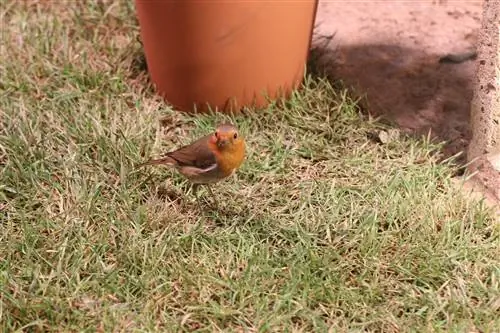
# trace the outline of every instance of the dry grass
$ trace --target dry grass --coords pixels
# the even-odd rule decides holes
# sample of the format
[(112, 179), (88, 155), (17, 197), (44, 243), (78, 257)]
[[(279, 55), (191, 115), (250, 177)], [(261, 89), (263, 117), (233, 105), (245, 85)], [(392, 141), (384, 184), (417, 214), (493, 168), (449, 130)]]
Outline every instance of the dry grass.
[(144, 75), (134, 62), (140, 49), (137, 26), (131, 1), (78, 4), (74, 2), (16, 2), (1, 1), (2, 31), (0, 161), (0, 312), (2, 331), (259, 331), (349, 331), (418, 332), (426, 331), (489, 332), (499, 331), (500, 299), (499, 228), (482, 204), (467, 202), (449, 181), (455, 169), (451, 163), (439, 163), (438, 148), (427, 141), (404, 137), (381, 145), (372, 138), (383, 126), (361, 116), (355, 102), (323, 80), (308, 78), (302, 89), (286, 102), (233, 119), (247, 138), (250, 153), (238, 176), (216, 187), (221, 210), (198, 209), (184, 179), (164, 168), (134, 170), (135, 163), (211, 130), (224, 116), (190, 116), (172, 111), (153, 95)]

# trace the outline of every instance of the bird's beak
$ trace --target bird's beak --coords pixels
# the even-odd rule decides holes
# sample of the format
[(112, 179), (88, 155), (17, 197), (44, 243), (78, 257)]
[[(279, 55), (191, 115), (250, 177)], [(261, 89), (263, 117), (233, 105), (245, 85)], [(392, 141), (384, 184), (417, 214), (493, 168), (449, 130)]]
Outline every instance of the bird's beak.
[(220, 148), (224, 147), (228, 144), (228, 140), (226, 139), (222, 139), (222, 138), (217, 141), (217, 146)]

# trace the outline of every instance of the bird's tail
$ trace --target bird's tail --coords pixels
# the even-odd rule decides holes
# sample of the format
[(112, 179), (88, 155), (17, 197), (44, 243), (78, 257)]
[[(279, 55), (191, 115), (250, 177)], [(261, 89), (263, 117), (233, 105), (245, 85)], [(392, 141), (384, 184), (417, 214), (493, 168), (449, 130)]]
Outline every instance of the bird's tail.
[(175, 166), (177, 165), (177, 161), (172, 158), (168, 156), (162, 158), (150, 160), (140, 164), (135, 167), (138, 168), (145, 166), (152, 165), (164, 165)]

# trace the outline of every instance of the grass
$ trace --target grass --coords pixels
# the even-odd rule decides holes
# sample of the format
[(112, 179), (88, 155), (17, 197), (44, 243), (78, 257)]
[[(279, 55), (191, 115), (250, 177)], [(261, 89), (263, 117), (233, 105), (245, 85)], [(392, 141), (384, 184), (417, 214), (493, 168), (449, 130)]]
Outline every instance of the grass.
[(186, 181), (166, 168), (133, 169), (137, 163), (208, 132), (227, 115), (190, 116), (173, 111), (152, 93), (145, 75), (134, 64), (140, 49), (132, 2), (101, 2), (82, 4), (75, 2), (15, 2), (1, 1), (2, 31), (0, 161), (0, 313), (1, 331), (244, 331), (275, 331), (492, 332), (500, 330), (500, 296), (499, 229), (488, 210), (481, 203), (468, 201), (450, 182), (455, 169), (451, 162), (440, 162), (439, 147), (426, 140), (405, 137), (382, 144), (372, 138), (384, 126), (363, 116), (346, 91), (335, 89), (326, 80), (309, 78), (287, 103), (277, 103), (264, 110), (251, 110), (244, 116), (232, 118), (248, 141), (248, 157), (236, 177), (216, 186), (220, 210), (198, 208)]

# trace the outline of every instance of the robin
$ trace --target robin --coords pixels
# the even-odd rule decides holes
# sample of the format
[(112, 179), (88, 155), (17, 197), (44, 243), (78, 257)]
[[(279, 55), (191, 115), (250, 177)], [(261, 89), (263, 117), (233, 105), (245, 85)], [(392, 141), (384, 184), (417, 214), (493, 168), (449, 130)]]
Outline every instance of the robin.
[(240, 136), (236, 127), (230, 124), (222, 124), (216, 128), (215, 132), (205, 136), (187, 145), (167, 153), (164, 157), (147, 161), (139, 166), (152, 165), (168, 165), (174, 167), (193, 184), (193, 191), (198, 201), (197, 189), (199, 185), (206, 185), (217, 207), (217, 201), (211, 189), (210, 185), (225, 179), (233, 174), (240, 166), (244, 160), (246, 147), (244, 139)]

